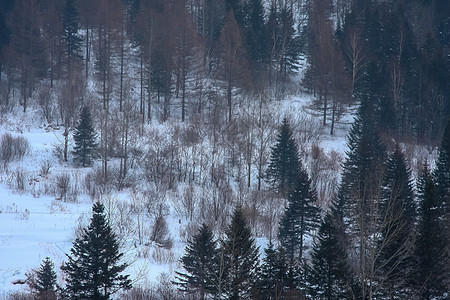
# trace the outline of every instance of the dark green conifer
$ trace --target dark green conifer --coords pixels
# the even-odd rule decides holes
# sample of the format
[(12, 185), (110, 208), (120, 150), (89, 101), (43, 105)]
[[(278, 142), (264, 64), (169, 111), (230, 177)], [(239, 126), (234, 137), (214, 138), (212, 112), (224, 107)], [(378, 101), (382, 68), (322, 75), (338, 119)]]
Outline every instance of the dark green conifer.
[(340, 231), (340, 227), (331, 213), (327, 213), (320, 225), (317, 242), (314, 243), (311, 262), (311, 266), (306, 266), (306, 278), (308, 294), (315, 299), (352, 299), (352, 289), (353, 283), (352, 274), (347, 263), (348, 260), (346, 251), (340, 238), (342, 234)]
[(420, 295), (421, 299), (444, 299), (444, 295), (448, 292), (449, 272), (448, 260), (447, 243), (441, 218), (442, 217), (439, 197), (436, 186), (430, 173), (428, 166), (425, 165), (420, 175), (418, 182), (418, 196), (419, 200), (418, 229), (415, 246), (415, 267), (412, 274), (413, 282), (412, 286), (416, 290), (416, 294)]
[(265, 252), (265, 256), (262, 261), (261, 269), (260, 273), (259, 286), (258, 284), (260, 298), (269, 300), (276, 299), (281, 299), (282, 296), (287, 283), (288, 267), (285, 261), (285, 256), (282, 248), (275, 249), (273, 244), (271, 241), (268, 246), (264, 251)]
[(56, 288), (57, 288), (56, 280), (57, 276), (54, 269), (54, 265), (50, 258), (46, 257), (35, 274), (36, 276), (35, 281), (32, 287), (36, 292), (36, 300), (56, 300), (57, 298)]
[(243, 5), (244, 23), (244, 37), (245, 35), (244, 45), (246, 46), (249, 57), (252, 67), (256, 67), (260, 66), (267, 61), (267, 39), (266, 28), (264, 22), (264, 10), (263, 5), (261, 0), (252, 0), (247, 2)]
[(349, 149), (346, 153), (347, 159), (344, 163), (341, 182), (335, 203), (336, 212), (345, 235), (347, 254), (353, 261), (352, 267), (358, 277), (361, 284), (360, 295), (367, 298), (376, 288), (371, 282), (374, 278), (374, 268), (376, 261), (376, 246), (373, 237), (379, 232), (380, 222), (380, 208), (379, 201), (381, 196), (385, 170), (386, 150), (380, 139), (376, 129), (374, 117), (374, 107), (368, 98), (361, 102), (358, 113), (347, 138), (347, 144)]
[(380, 190), (384, 175), (386, 155), (386, 150), (380, 139), (375, 126), (374, 117), (374, 108), (370, 100), (364, 100), (361, 103), (358, 113), (347, 137), (347, 144), (349, 149), (346, 153), (347, 158), (343, 166), (343, 173), (336, 203), (336, 209), (340, 214), (346, 225), (346, 231), (354, 235), (363, 230), (363, 235), (367, 234), (365, 228), (367, 221), (371, 219), (370, 213), (373, 212), (375, 202), (380, 195)]
[(259, 250), (252, 235), (251, 230), (244, 217), (241, 207), (237, 207), (234, 211), (231, 222), (225, 232), (225, 238), (222, 244), (225, 266), (225, 272), (227, 275), (226, 284), (224, 287), (225, 296), (229, 299), (249, 299), (256, 288), (257, 280), (257, 268), (259, 264)]
[(118, 239), (106, 218), (104, 211), (104, 207), (101, 203), (95, 202), (92, 209), (93, 215), (88, 228), (83, 229), (82, 236), (76, 239), (70, 252), (67, 256), (68, 260), (61, 268), (66, 275), (66, 285), (63, 293), (64, 299), (110, 299), (111, 295), (122, 289), (131, 289), (131, 281), (128, 275), (120, 275), (127, 268), (128, 264), (121, 262), (123, 254), (119, 249), (119, 244)]
[(97, 146), (97, 135), (93, 126), (92, 121), (91, 114), (89, 108), (85, 106), (83, 107), (80, 115), (80, 119), (75, 129), (74, 137), (75, 145), (73, 153), (75, 162), (79, 163), (84, 167), (91, 165), (94, 157)]
[(291, 191), (295, 188), (296, 181), (300, 170), (300, 160), (297, 146), (292, 134), (291, 128), (287, 118), (284, 118), (282, 124), (279, 134), (277, 138), (277, 143), (272, 147), (271, 152), (270, 160), (266, 174), (267, 179), (272, 185), (282, 196), (287, 197)]
[(220, 278), (220, 264), (219, 257), (220, 253), (216, 247), (216, 242), (214, 239), (212, 232), (207, 225), (203, 224), (196, 235), (195, 235), (189, 240), (185, 249), (185, 253), (181, 260), (182, 265), (186, 272), (176, 272), (178, 281), (175, 283), (181, 288), (179, 289), (189, 294), (195, 295), (201, 299), (207, 299), (209, 294), (217, 296), (218, 290), (218, 281)]
[(384, 181), (381, 202), (381, 217), (380, 224), (381, 237), (378, 243), (379, 251), (378, 255), (377, 268), (379, 268), (379, 288), (380, 294), (384, 297), (393, 297), (408, 298), (407, 293), (407, 284), (406, 280), (411, 261), (411, 254), (413, 247), (413, 243), (416, 213), (411, 176), (411, 172), (406, 163), (405, 157), (398, 145), (396, 145), (395, 150), (389, 157), (386, 170), (386, 176)]
[(298, 59), (302, 49), (301, 41), (298, 35), (296, 35), (292, 10), (287, 4), (281, 5), (274, 1), (272, 1), (270, 5), (267, 19), (266, 28), (270, 45), (270, 49), (268, 50), (270, 57), (270, 64), (277, 72), (285, 74), (295, 72), (298, 68)]
[(450, 167), (450, 119), (449, 119), (442, 138), (440, 147), (439, 151), (439, 155), (433, 175), (438, 193), (440, 197), (440, 205), (442, 208), (442, 212), (446, 214), (447, 225), (446, 229), (448, 233), (450, 229)]
[(301, 165), (300, 165), (296, 186), (289, 196), (288, 200), (288, 204), (286, 208), (285, 213), (280, 222), (280, 225), (278, 237), (283, 248), (286, 254), (291, 266), (295, 265), (299, 266), (302, 262), (305, 236), (312, 235), (312, 231), (318, 227), (320, 220), (320, 209), (315, 206), (317, 199), (317, 194), (311, 185), (311, 181), (308, 175)]
[(79, 29), (79, 15), (78, 10), (75, 4), (75, 0), (65, 0), (65, 6), (64, 6), (62, 19), (63, 23), (64, 33), (63, 38), (67, 44), (66, 57), (67, 55), (68, 72), (70, 72), (72, 67), (72, 63), (77, 59), (81, 59), (81, 55), (82, 39), (78, 34)]

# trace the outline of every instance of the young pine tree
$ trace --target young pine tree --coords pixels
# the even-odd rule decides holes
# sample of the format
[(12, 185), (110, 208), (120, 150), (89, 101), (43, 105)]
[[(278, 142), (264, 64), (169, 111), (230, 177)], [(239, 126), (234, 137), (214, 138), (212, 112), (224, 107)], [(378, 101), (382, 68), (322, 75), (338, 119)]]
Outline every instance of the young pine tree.
[(259, 262), (259, 257), (258, 248), (255, 243), (255, 240), (252, 236), (250, 227), (248, 226), (240, 207), (237, 207), (234, 211), (232, 218), (231, 223), (226, 230), (225, 234), (225, 238), (222, 244), (225, 267), (225, 272), (227, 275), (224, 291), (228, 299), (249, 299), (254, 291), (257, 283), (257, 269)]
[(315, 206), (317, 195), (311, 184), (311, 180), (301, 165), (297, 177), (296, 188), (292, 191), (288, 198), (288, 205), (286, 208), (285, 213), (280, 222), (280, 225), (278, 237), (283, 248), (286, 254), (291, 266), (295, 265), (299, 266), (302, 262), (305, 236), (313, 234), (310, 232), (318, 227), (320, 220), (320, 209)]
[(439, 196), (431, 174), (426, 165), (421, 172), (418, 182), (419, 212), (418, 217), (419, 221), (414, 253), (415, 259), (415, 267), (412, 272), (413, 286), (416, 290), (417, 295), (426, 300), (433, 299), (444, 299), (444, 294), (448, 292), (449, 273), (448, 258), (448, 253), (446, 250), (447, 242), (444, 232), (444, 227), (442, 223)]
[(186, 247), (184, 256), (181, 259), (182, 265), (186, 272), (176, 272), (177, 276), (177, 280), (176, 284), (179, 285), (180, 289), (188, 294), (194, 295), (200, 299), (207, 299), (209, 295), (217, 295), (220, 277), (220, 254), (216, 246), (216, 242), (214, 239), (213, 234), (207, 225), (203, 224), (200, 228), (198, 233), (189, 240)]
[(288, 279), (287, 280), (288, 267), (285, 261), (285, 256), (282, 248), (276, 249), (271, 241), (268, 246), (264, 251), (265, 253), (260, 270), (259, 282), (258, 286), (260, 299), (265, 299), (270, 300), (281, 299), (287, 283)]
[(347, 254), (340, 239), (341, 236), (340, 227), (330, 212), (324, 218), (320, 226), (318, 237), (318, 241), (314, 243), (311, 261), (312, 265), (306, 267), (306, 280), (308, 293), (315, 299), (352, 299), (353, 292), (351, 288), (353, 284), (352, 274), (347, 263)]
[(131, 289), (131, 281), (128, 275), (120, 275), (129, 265), (120, 262), (123, 256), (119, 249), (119, 244), (118, 239), (108, 222), (105, 215), (104, 207), (101, 203), (97, 202), (92, 206), (93, 214), (90, 225), (83, 232), (82, 236), (74, 241), (72, 249), (70, 250), (71, 254), (67, 254), (68, 262), (64, 264), (61, 268), (66, 275), (66, 285), (63, 293), (64, 299), (110, 299), (110, 296), (121, 289)]
[(266, 174), (267, 179), (272, 185), (283, 197), (287, 197), (291, 191), (295, 188), (296, 181), (300, 170), (300, 160), (297, 146), (293, 136), (291, 128), (287, 118), (284, 118), (281, 127), (280, 132), (277, 138), (277, 143), (272, 147), (269, 165)]
[(93, 126), (92, 121), (91, 114), (89, 108), (85, 106), (83, 107), (80, 115), (80, 119), (75, 129), (74, 137), (75, 145), (73, 153), (75, 162), (79, 163), (84, 167), (91, 165), (97, 148), (97, 134)]
[(56, 281), (57, 276), (54, 269), (54, 265), (50, 258), (47, 256), (41, 264), (39, 269), (35, 273), (36, 277), (34, 282), (32, 288), (36, 293), (35, 295), (35, 299), (40, 300), (57, 300), (56, 286), (57, 288)]

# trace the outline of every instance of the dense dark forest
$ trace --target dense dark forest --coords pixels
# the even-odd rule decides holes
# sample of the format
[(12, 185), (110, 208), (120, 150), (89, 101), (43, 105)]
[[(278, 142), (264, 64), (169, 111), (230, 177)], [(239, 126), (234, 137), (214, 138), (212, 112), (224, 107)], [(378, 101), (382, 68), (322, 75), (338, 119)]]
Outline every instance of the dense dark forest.
[[(202, 81), (206, 79), (219, 80), (226, 94), (225, 105), (228, 110), (228, 121), (232, 120), (235, 88), (239, 88), (239, 93), (253, 94), (271, 90), (271, 98), (284, 93), (291, 74), (297, 71), (299, 57), (306, 57), (309, 65), (302, 82), (295, 82), (317, 96), (317, 105), (323, 109), (323, 123), (331, 122), (331, 133), (337, 115), (344, 104), (368, 98), (373, 102), (379, 129), (389, 135), (416, 140), (421, 143), (438, 143), (449, 114), (449, 33), (448, 1), (310, 1), (305, 0), (279, 1), (132, 1), (18, 1), (2, 1), (0, 26), (2, 108), (7, 110), (18, 98), (24, 110), (33, 94), (56, 82), (70, 86), (70, 82), (76, 82), (76, 96), (83, 97), (87, 80), (94, 80), (103, 105), (118, 105), (122, 112), (124, 100), (131, 91), (140, 94), (139, 112), (143, 122), (157, 116), (162, 122), (175, 113), (183, 121), (209, 107), (208, 90)], [(11, 96), (20, 93), (20, 98)]]
[[(0, 1), (0, 120), (19, 109), (22, 114), (39, 114), (48, 126), (62, 131), (61, 143), (54, 148), (61, 165), (87, 169), (83, 183), (73, 184), (74, 175), (55, 177), (57, 189), (45, 192), (55, 194), (62, 201), (74, 201), (83, 192), (95, 202), (90, 225), (81, 231), (62, 270), (65, 275), (65, 286), (57, 286), (53, 262), (48, 257), (32, 275), (32, 296), (36, 299), (109, 299), (114, 293), (122, 299), (448, 299), (450, 282), (450, 0), (19, 0)], [(187, 245), (173, 278), (162, 280), (157, 287), (133, 287), (128, 275), (121, 275), (129, 264), (119, 262), (122, 257), (117, 240), (128, 235), (135, 247), (155, 243), (164, 250), (174, 247), (167, 221), (175, 212), (186, 225), (182, 235)], [(348, 135), (346, 157), (319, 147), (320, 134), (335, 135), (349, 112), (356, 115)], [(283, 116), (282, 103), (299, 94), (311, 96), (310, 111), (321, 123), (295, 111)], [(0, 159), (4, 173), (13, 172), (7, 167), (21, 141), (5, 134), (1, 138)], [(116, 207), (100, 204), (113, 191), (128, 191), (130, 203)], [(436, 152), (436, 163), (415, 155), (410, 144)], [(256, 237), (269, 241), (264, 251), (257, 246)], [(176, 199), (168, 206), (166, 199)]]

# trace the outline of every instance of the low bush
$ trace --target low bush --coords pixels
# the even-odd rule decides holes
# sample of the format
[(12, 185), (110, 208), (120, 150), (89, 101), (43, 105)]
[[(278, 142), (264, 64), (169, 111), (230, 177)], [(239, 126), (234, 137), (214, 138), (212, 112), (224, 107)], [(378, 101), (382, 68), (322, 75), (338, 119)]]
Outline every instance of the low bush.
[(30, 147), (29, 143), (27, 139), (21, 136), (15, 137), (8, 133), (3, 134), (0, 140), (0, 160), (4, 162), (4, 163), (8, 163), (12, 161), (21, 160), (29, 151)]

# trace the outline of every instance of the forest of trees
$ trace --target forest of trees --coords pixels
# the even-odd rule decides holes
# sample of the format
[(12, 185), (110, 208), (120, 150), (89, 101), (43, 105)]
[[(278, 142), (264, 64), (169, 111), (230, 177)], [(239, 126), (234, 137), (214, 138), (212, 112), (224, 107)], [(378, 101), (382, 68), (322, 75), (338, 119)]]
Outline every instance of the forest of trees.
[[(46, 258), (34, 275), (33, 294), (44, 299), (108, 299), (114, 291), (129, 299), (446, 299), (450, 287), (450, 2), (446, 0), (375, 1), (351, 0), (13, 0), (0, 2), (0, 115), (20, 110), (24, 115), (38, 112), (42, 119), (63, 133), (54, 153), (62, 164), (91, 169), (82, 180), (82, 190), (73, 186), (71, 175), (57, 175), (55, 189), (45, 190), (64, 201), (73, 201), (83, 192), (94, 201), (92, 222), (75, 241), (67, 262), (61, 268), (65, 274), (65, 286), (57, 287), (51, 258)], [(116, 236), (129, 236), (135, 247), (152, 243), (165, 250), (173, 247), (166, 220), (171, 209), (186, 220), (186, 248), (175, 276), (156, 289), (132, 287), (126, 271), (127, 263), (118, 263), (122, 256)], [(354, 107), (359, 107), (347, 138), (345, 158), (319, 147), (319, 131), (334, 135), (341, 122), (341, 116)], [(312, 94), (311, 112), (322, 120), (319, 124), (295, 112), (284, 117), (280, 109), (282, 101), (296, 94)], [(2, 171), (9, 173), (9, 162), (25, 154), (13, 154), (28, 147), (26, 142), (4, 134), (0, 140)], [(407, 154), (407, 145), (419, 145), (438, 152), (436, 163)], [(109, 204), (106, 208), (97, 201), (108, 199), (113, 191), (127, 191), (129, 205)], [(90, 264), (90, 259), (115, 265), (109, 279), (102, 273), (105, 266)], [(104, 257), (96, 257), (94, 248), (111, 243)], [(256, 237), (267, 239), (267, 249), (257, 248)], [(169, 196), (175, 199), (172, 208), (165, 202)], [(94, 286), (92, 277), (106, 279)]]
[[(423, 1), (369, 1), (347, 0), (312, 1), (303, 0), (199, 1), (132, 0), (96, 1), (43, 1), (15, 0), (2, 2), (0, 18), (0, 63), (2, 106), (4, 110), (20, 104), (25, 112), (30, 98), (41, 95), (39, 102), (48, 121), (73, 124), (74, 120), (65, 120), (64, 110), (72, 106), (79, 108), (91, 97), (99, 98), (95, 106), (106, 116), (118, 109), (140, 115), (143, 123), (156, 118), (162, 122), (174, 116), (184, 121), (207, 111), (225, 110), (227, 118), (221, 122), (231, 122), (240, 101), (235, 93), (252, 95), (266, 93), (271, 98), (283, 97), (292, 82), (289, 75), (297, 72), (299, 57), (307, 58), (309, 66), (300, 85), (317, 96), (317, 109), (323, 113), (323, 125), (329, 124), (332, 135), (335, 122), (346, 105), (370, 96), (377, 114), (376, 121), (380, 130), (391, 136), (412, 139), (420, 143), (438, 143), (450, 111), (448, 100), (450, 22), (448, 16), (449, 4), (446, 0)], [(53, 103), (48, 99), (56, 83), (61, 103)], [(94, 80), (96, 95), (87, 95), (87, 82)], [(226, 100), (218, 102), (217, 93)], [(212, 81), (219, 89), (208, 86)], [(104, 117), (105, 127), (110, 117)]]

